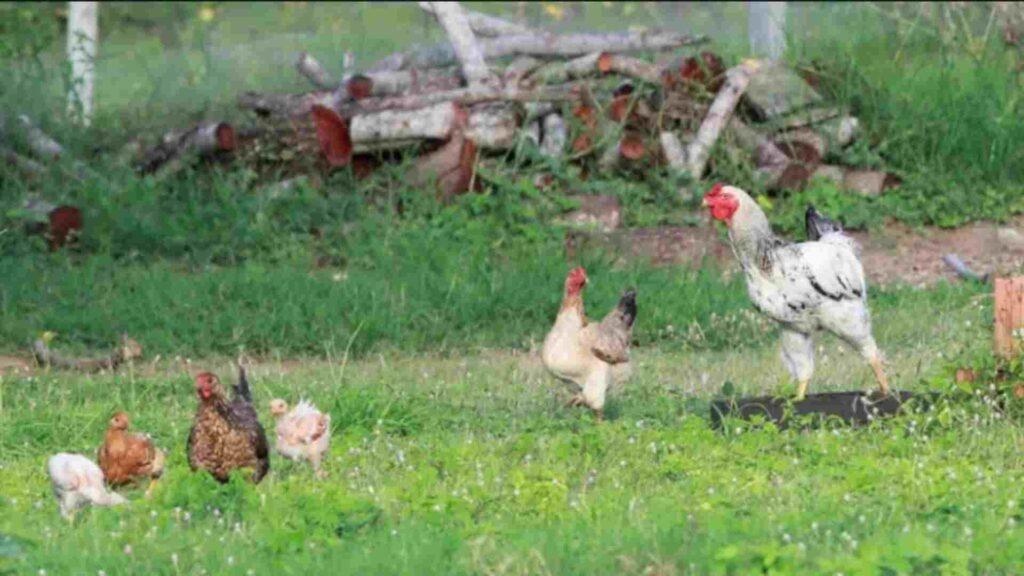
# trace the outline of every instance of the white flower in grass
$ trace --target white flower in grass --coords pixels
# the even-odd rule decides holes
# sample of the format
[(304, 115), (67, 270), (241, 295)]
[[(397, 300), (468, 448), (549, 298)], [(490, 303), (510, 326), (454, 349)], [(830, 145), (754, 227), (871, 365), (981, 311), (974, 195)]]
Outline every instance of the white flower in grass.
[(126, 555), (131, 555), (133, 551), (132, 547), (129, 543), (124, 546), (123, 553)]

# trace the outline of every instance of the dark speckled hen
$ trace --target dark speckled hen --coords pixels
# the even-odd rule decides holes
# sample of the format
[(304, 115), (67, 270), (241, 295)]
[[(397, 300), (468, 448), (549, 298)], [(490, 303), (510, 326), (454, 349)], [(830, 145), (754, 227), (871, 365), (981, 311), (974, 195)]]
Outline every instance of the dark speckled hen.
[(244, 368), (239, 364), (239, 382), (233, 389), (233, 397), (229, 402), (216, 375), (205, 371), (195, 377), (195, 389), (199, 402), (187, 443), (189, 462), (192, 470), (205, 470), (221, 482), (226, 482), (231, 472), (237, 469), (249, 468), (253, 470), (252, 480), (258, 484), (269, 471), (269, 449), (266, 436), (251, 402), (252, 398)]

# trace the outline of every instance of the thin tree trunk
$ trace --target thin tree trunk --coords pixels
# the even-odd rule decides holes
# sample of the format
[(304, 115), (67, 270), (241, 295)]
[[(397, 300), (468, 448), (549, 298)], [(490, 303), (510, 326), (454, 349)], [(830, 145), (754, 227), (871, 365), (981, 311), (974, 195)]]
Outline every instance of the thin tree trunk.
[(71, 76), (72, 86), (68, 96), (68, 105), (69, 115), (87, 126), (91, 121), (93, 111), (94, 73), (94, 64), (97, 51), (98, 29), (98, 2), (88, 1), (84, 2), (69, 2), (67, 41), (67, 55), (71, 65)]
[(786, 45), (785, 38), (786, 2), (759, 2), (748, 2), (748, 35), (752, 53), (756, 56), (776, 61), (782, 58)]

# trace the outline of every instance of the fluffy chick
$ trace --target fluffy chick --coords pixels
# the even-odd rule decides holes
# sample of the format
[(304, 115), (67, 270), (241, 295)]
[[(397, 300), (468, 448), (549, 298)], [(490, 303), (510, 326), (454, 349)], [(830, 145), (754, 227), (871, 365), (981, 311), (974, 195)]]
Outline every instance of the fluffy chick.
[(310, 402), (302, 400), (289, 412), (287, 402), (280, 398), (270, 401), (270, 411), (276, 421), (276, 451), (282, 456), (291, 460), (308, 460), (320, 478), (323, 474), (319, 464), (329, 447), (330, 437), (330, 415), (322, 413)]
[(119, 494), (109, 491), (104, 484), (104, 476), (102, 471), (96, 464), (86, 457), (78, 454), (59, 453), (49, 458), (47, 466), (54, 494), (58, 502), (61, 515), (71, 520), (79, 509), (87, 505), (108, 506), (124, 504), (126, 500)]

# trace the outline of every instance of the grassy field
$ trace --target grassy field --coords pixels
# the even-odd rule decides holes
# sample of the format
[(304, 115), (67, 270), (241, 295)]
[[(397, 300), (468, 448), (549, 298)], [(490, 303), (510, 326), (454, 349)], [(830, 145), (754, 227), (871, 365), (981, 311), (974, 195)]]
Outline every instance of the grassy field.
[[(933, 411), (856, 429), (831, 426), (799, 431), (730, 422), (723, 432), (709, 429), (708, 402), (730, 388), (743, 395), (792, 391), (777, 353), (776, 328), (752, 311), (742, 281), (711, 269), (652, 268), (639, 260), (621, 266), (597, 251), (578, 254), (592, 281), (585, 297), (592, 317), (607, 311), (627, 285), (639, 288), (634, 379), (612, 394), (607, 423), (562, 406), (569, 393), (544, 373), (536, 352), (558, 306), (564, 273), (565, 191), (617, 195), (628, 226), (699, 225), (696, 200), (679, 197), (679, 183), (666, 173), (588, 181), (571, 167), (547, 165), (558, 185), (536, 190), (528, 157), (490, 158), (479, 168), (484, 190), (443, 206), (405, 184), (402, 165), (382, 170), (360, 183), (344, 170), (281, 195), (243, 166), (184, 172), (162, 181), (138, 177), (116, 154), (127, 139), (213, 115), (244, 122), (233, 101), (240, 90), (307, 90), (291, 68), (296, 51), (309, 50), (339, 76), (341, 51), (352, 50), (361, 66), (409, 42), (439, 40), (437, 28), (411, 4), (211, 3), (103, 4), (96, 123), (88, 131), (64, 123), (61, 4), (0, 4), (0, 109), (28, 113), (67, 145), (69, 158), (33, 181), (0, 164), (0, 354), (22, 356), (42, 330), (56, 331), (55, 348), (72, 354), (99, 354), (124, 331), (143, 343), (147, 356), (118, 375), (85, 376), (56, 372), (0, 374), (0, 574), (307, 574), (312, 570), (358, 574), (1024, 574), (1024, 540), (1018, 532), (1024, 483), (1020, 401), (998, 406), (953, 386), (957, 365), (985, 366), (978, 390), (996, 384), (990, 350), (992, 303), (987, 288), (970, 284), (870, 288), (877, 335), (897, 389), (954, 392)], [(831, 161), (894, 169), (906, 185), (879, 198), (852, 196), (823, 185), (762, 199), (775, 226), (798, 239), (807, 202), (855, 227), (874, 229), (891, 221), (946, 226), (1024, 212), (1020, 52), (1005, 47), (983, 8), (792, 3), (789, 60), (825, 71), (824, 93), (860, 116), (867, 137)], [(333, 415), (334, 431), (325, 481), (274, 456), (270, 476), (257, 487), (236, 479), (225, 487), (187, 469), (184, 444), (195, 405), (190, 375), (203, 367), (233, 381), (229, 360), (242, 351), (258, 360), (250, 375), (264, 426), (271, 397), (310, 398)], [(46, 458), (61, 450), (93, 455), (112, 412), (120, 408), (169, 452), (169, 470), (149, 500), (129, 489), (127, 508), (86, 510), (73, 525), (60, 519), (44, 471)], [(746, 56), (744, 4), (526, 3), (505, 6), (535, 24), (563, 30), (665, 25), (709, 35), (730, 64)], [(22, 234), (21, 202), (34, 194), (83, 207), (87, 230), (75, 248), (47, 255), (43, 239)], [(867, 389), (873, 380), (858, 356), (829, 337), (821, 339), (813, 391)], [(716, 150), (711, 177), (747, 186), (751, 174)], [(90, 166), (85, 175), (68, 176), (72, 158)], [(1016, 365), (1001, 390), (1024, 378)]]
[[(858, 429), (777, 430), (732, 423), (724, 433), (708, 429), (707, 402), (729, 380), (743, 393), (780, 391), (785, 378), (774, 344), (685, 352), (667, 345), (636, 350), (637, 378), (614, 393), (609, 422), (595, 423), (588, 414), (561, 407), (568, 393), (545, 374), (535, 353), (495, 351), (445, 355), (380, 353), (355, 361), (297, 361), (268, 358), (250, 371), (264, 424), (270, 397), (310, 397), (331, 413), (335, 428), (325, 481), (315, 481), (310, 469), (273, 458), (271, 475), (256, 488), (238, 479), (223, 487), (188, 470), (183, 447), (195, 403), (187, 370), (210, 367), (230, 381), (233, 368), (223, 360), (142, 362), (120, 376), (82, 377), (56, 373), (4, 379), (0, 407), (0, 532), (8, 536), (2, 551), (21, 550), (1, 565), (15, 573), (90, 574), (290, 574), (331, 566), (334, 573), (628, 574), (879, 574), (1014, 574), (1024, 570), (1022, 541), (1014, 525), (1020, 519), (1022, 434), (1014, 419), (979, 402), (959, 401), (934, 412)], [(127, 508), (87, 511), (71, 526), (59, 517), (43, 471), (46, 455), (62, 449), (92, 453), (102, 436), (108, 414), (123, 408), (170, 453), (168, 473), (149, 500), (131, 491)], [(900, 389), (948, 389), (950, 359), (970, 357), (986, 348), (990, 308), (983, 295), (966, 295), (943, 304), (935, 320), (928, 304), (895, 306), (879, 316), (878, 335)], [(870, 387), (869, 371), (854, 354), (830, 338), (821, 340), (816, 390)]]

